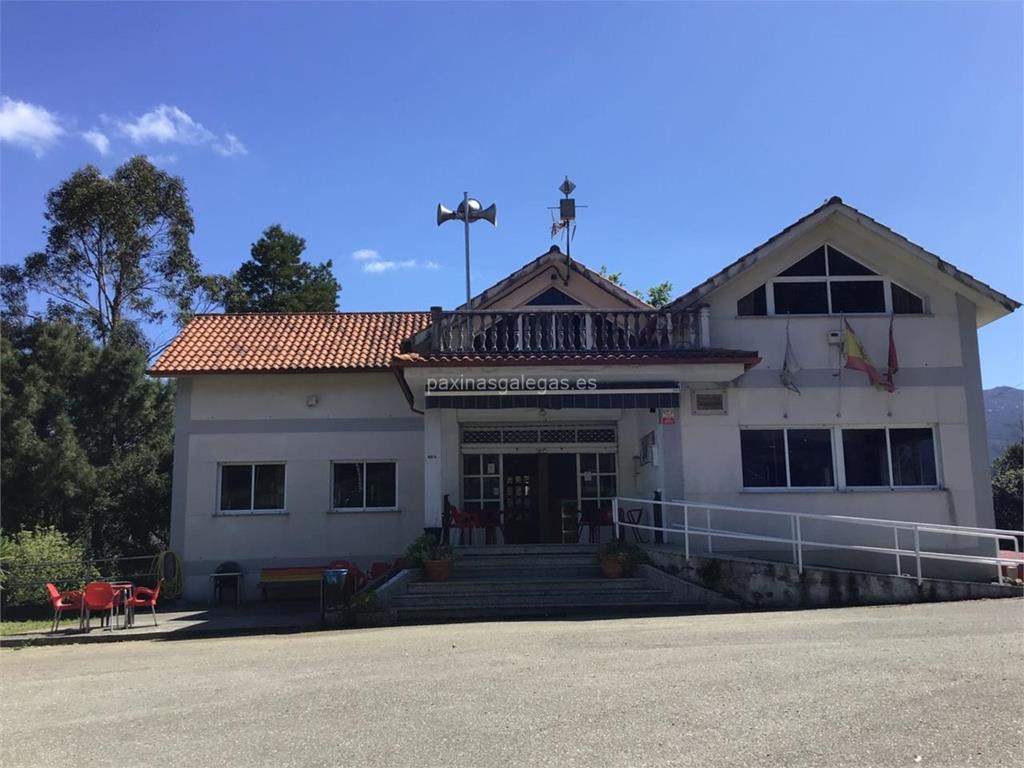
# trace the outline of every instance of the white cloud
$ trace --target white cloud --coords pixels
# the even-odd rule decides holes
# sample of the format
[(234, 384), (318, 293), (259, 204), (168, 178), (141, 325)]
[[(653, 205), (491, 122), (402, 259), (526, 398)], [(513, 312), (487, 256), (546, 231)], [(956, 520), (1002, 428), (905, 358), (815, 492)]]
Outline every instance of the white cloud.
[(238, 155), (245, 155), (249, 153), (243, 143), (234, 135), (230, 133), (225, 133), (224, 137), (220, 140), (213, 144), (213, 150), (223, 157), (228, 157)]
[(0, 98), (0, 140), (29, 149), (39, 158), (65, 133), (56, 115), (41, 106), (11, 99), (5, 96)]
[(131, 122), (115, 121), (121, 134), (127, 137), (135, 144), (150, 142), (196, 145), (215, 139), (215, 135), (178, 107), (161, 105)]
[(379, 259), (379, 254), (377, 251), (370, 249), (360, 249), (352, 252), (352, 258), (357, 261), (367, 261)]
[(147, 159), (154, 165), (170, 165), (176, 163), (178, 160), (177, 154), (172, 153), (164, 155), (147, 155)]
[(81, 134), (82, 139), (95, 148), (99, 154), (104, 156), (108, 154), (110, 150), (110, 139), (103, 133), (95, 128)]
[(431, 270), (436, 270), (441, 269), (441, 265), (436, 262), (429, 260), (423, 264), (424, 268)]
[(389, 261), (375, 260), (365, 263), (362, 271), (373, 274), (377, 274), (398, 269), (414, 269), (417, 265), (416, 260), (397, 261)]

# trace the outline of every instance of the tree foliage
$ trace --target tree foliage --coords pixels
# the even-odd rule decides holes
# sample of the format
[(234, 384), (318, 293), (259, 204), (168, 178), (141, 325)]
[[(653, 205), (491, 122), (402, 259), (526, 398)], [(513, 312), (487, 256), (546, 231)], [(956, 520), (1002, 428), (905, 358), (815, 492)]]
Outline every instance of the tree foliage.
[(25, 291), (34, 291), (50, 299), (50, 315), (75, 319), (105, 345), (121, 331), (124, 325), (134, 326), (125, 332), (136, 339), (141, 337), (138, 324), (172, 319), (179, 324), (187, 318), (200, 277), (199, 266), (189, 247), (194, 226), (184, 181), (157, 168), (141, 155), (127, 161), (107, 177), (92, 165), (81, 168), (47, 194), (45, 208), (46, 248), (27, 257), (21, 267), (8, 265), (0, 275), (4, 310), (23, 315)]
[(337, 310), (337, 299), (341, 286), (332, 274), (332, 261), (314, 265), (301, 259), (305, 246), (305, 240), (276, 224), (267, 228), (260, 239), (251, 246), (251, 258), (223, 283), (224, 305), (227, 312), (235, 313), (242, 312), (264, 313), (279, 312), (331, 312)]
[(9, 537), (0, 534), (0, 588), (2, 588), (4, 605), (32, 605), (46, 602), (45, 583), (52, 582), (62, 591), (78, 587), (84, 582), (100, 576), (95, 567), (88, 562), (86, 552), (80, 544), (71, 541), (66, 534), (51, 527), (20, 531)]
[(993, 463), (992, 472), (992, 486), (996, 528), (1018, 530), (1024, 529), (1024, 442), (1019, 442), (1008, 447)]
[(21, 326), (5, 326), (0, 342), (0, 365), (4, 369), (0, 389), (0, 437), (4, 448), (0, 463), (4, 524), (8, 531), (53, 526), (81, 542), (94, 557), (149, 553), (167, 539), (170, 502), (170, 474), (173, 452), (173, 385), (145, 377), (146, 354), (142, 346), (115, 341), (101, 347), (83, 329), (62, 320), (41, 320)]
[[(659, 308), (669, 303), (672, 298), (672, 282), (665, 281), (645, 290), (634, 291), (633, 293), (654, 307)], [(610, 273), (604, 264), (599, 268), (599, 274), (610, 282), (626, 290), (630, 290), (625, 285), (621, 272)]]

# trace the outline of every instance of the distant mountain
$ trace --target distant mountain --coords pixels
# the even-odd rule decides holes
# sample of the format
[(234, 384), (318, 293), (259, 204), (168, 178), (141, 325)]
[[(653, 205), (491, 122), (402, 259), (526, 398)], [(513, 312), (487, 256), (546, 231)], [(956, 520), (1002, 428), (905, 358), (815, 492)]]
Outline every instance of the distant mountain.
[(990, 462), (1003, 452), (1009, 445), (1020, 440), (1024, 434), (1024, 390), (1007, 386), (1001, 386), (983, 391), (988, 437), (988, 450)]

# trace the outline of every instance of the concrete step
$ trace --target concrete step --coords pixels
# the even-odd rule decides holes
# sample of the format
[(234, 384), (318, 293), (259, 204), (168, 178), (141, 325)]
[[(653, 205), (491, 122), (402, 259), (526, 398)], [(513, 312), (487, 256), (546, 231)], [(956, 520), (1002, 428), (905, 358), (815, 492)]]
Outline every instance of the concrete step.
[(540, 607), (621, 605), (626, 603), (633, 605), (667, 603), (671, 602), (669, 591), (645, 588), (614, 590), (565, 591), (554, 588), (545, 592), (521, 592), (515, 591), (483, 593), (476, 592), (429, 594), (409, 594), (395, 598), (394, 603), (395, 608), (440, 609), (457, 608), (462, 609)]
[(458, 556), (485, 556), (489, 557), (507, 555), (589, 555), (593, 557), (601, 549), (601, 545), (581, 544), (530, 544), (526, 545), (503, 545), (487, 546), (453, 545)]
[(396, 620), (403, 624), (543, 618), (572, 617), (604, 617), (678, 615), (692, 615), (706, 612), (705, 606), (681, 604), (676, 602), (650, 603), (622, 602), (594, 604), (579, 603), (555, 605), (501, 606), (436, 608), (424, 609), (412, 607), (397, 609)]
[(492, 578), (477, 580), (450, 580), (446, 582), (416, 582), (408, 585), (408, 595), (425, 594), (429, 595), (481, 593), (486, 594), (565, 592), (616, 591), (646, 589), (648, 585), (646, 580), (642, 578), (605, 579), (601, 578), (551, 578), (506, 576), (502, 578)]
[(554, 567), (542, 566), (528, 567), (477, 569), (459, 569), (457, 565), (453, 570), (451, 576), (451, 581), (487, 581), (517, 579), (547, 579), (564, 580), (597, 579), (601, 578), (600, 570), (596, 564), (591, 566), (574, 566)]

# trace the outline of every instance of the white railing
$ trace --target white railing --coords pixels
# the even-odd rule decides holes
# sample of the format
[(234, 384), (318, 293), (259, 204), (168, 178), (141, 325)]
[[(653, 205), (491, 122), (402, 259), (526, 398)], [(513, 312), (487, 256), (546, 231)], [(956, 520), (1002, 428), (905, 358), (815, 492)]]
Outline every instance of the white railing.
[[(714, 556), (714, 539), (724, 539), (789, 545), (792, 549), (792, 561), (803, 574), (805, 548), (810, 547), (889, 555), (895, 557), (896, 575), (905, 576), (902, 569), (903, 558), (914, 558), (917, 583), (922, 584), (922, 560), (938, 560), (995, 566), (997, 582), (1002, 583), (1002, 566), (1021, 566), (1018, 537), (1024, 537), (1024, 531), (965, 527), (961, 526), (836, 515), (829, 515), (736, 507), (681, 500), (664, 501), (623, 497), (615, 497), (612, 504), (612, 516), (616, 539), (620, 537), (621, 528), (661, 532), (667, 544), (670, 536), (682, 536), (686, 560), (690, 561), (692, 536), (705, 540), (707, 554)], [(894, 547), (821, 541), (805, 538), (802, 522), (811, 520), (870, 529), (888, 529), (892, 531)], [(713, 515), (717, 513), (739, 514), (751, 518), (758, 516), (789, 518), (789, 535), (771, 535), (713, 527)], [(922, 549), (921, 533), (953, 535), (992, 541), (995, 547), (995, 556), (961, 554), (954, 552)], [(641, 515), (623, 518), (620, 504), (640, 504), (662, 510), (662, 525), (640, 523)], [(914, 549), (903, 548), (900, 543), (900, 531), (912, 532)], [(1014, 557), (1000, 557), (1000, 542), (1011, 542)], [(681, 511), (682, 522), (665, 523), (666, 512)]]

